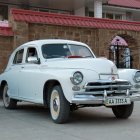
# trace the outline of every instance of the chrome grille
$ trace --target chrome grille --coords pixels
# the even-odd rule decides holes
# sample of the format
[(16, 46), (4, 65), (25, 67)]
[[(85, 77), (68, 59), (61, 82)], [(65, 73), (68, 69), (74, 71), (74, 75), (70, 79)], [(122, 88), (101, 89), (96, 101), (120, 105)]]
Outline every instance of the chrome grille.
[(119, 92), (119, 96), (120, 95), (126, 94), (126, 90), (131, 89), (131, 86), (129, 82), (128, 81), (118, 80), (113, 81), (109, 80), (97, 80), (99, 81), (91, 82), (87, 83), (84, 87), (85, 90), (88, 95), (88, 93), (91, 94), (91, 93), (98, 96), (104, 92), (105, 90), (107, 93), (108, 94), (115, 96), (117, 92), (118, 94)]

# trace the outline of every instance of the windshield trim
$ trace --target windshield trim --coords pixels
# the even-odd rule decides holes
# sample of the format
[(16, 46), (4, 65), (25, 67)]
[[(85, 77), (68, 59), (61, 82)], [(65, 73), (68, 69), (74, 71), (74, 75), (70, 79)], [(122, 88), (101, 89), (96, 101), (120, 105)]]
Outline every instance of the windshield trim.
[[(95, 56), (91, 50), (90, 48), (85, 45), (82, 45), (78, 44), (80, 45), (71, 43), (70, 44), (68, 43), (50, 43), (48, 44), (44, 44), (41, 46), (41, 50), (43, 58), (46, 59), (62, 58), (69, 58), (69, 55), (63, 55), (65, 56), (60, 55), (56, 55), (56, 54), (49, 56), (45, 57), (43, 53), (43, 47), (46, 45), (66, 45), (67, 46), (69, 50), (71, 55), (73, 55), (72, 52), (71, 46), (77, 46), (81, 47), (86, 48), (89, 54), (90, 55), (85, 56), (85, 57), (81, 55), (82, 56), (78, 58), (95, 58)], [(77, 53), (76, 56), (78, 56)], [(74, 57), (77, 58), (79, 57)]]

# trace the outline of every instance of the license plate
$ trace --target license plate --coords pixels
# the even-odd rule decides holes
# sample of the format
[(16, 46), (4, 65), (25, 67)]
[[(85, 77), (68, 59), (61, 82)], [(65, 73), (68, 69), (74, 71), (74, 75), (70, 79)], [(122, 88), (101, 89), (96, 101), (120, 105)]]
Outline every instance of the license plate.
[(126, 105), (131, 103), (130, 98), (107, 98), (105, 101), (105, 105), (108, 106), (122, 105)]

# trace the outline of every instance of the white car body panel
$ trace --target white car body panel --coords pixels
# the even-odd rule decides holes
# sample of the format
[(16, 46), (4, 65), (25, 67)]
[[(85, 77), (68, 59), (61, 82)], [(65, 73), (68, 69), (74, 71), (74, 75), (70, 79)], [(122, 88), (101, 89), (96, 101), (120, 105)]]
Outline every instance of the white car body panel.
[[(83, 92), (86, 90), (83, 88), (86, 83), (88, 83), (100, 80), (107, 80), (111, 81), (113, 76), (115, 75), (115, 79), (119, 78), (118, 77), (118, 74), (117, 69), (113, 62), (110, 61), (106, 59), (96, 58), (92, 51), (91, 50), (86, 44), (74, 41), (64, 40), (40, 40), (38, 41), (34, 41), (26, 43), (17, 48), (12, 54), (10, 58), (6, 69), (4, 73), (0, 75), (0, 83), (1, 85), (2, 81), (6, 81), (9, 87), (9, 95), (10, 97), (15, 99), (28, 101), (36, 103), (40, 103), (42, 104), (44, 103), (43, 98), (43, 91), (45, 83), (50, 80), (55, 80), (59, 82), (63, 90), (64, 94), (64, 95), (71, 104), (74, 97), (74, 94), (77, 93), (77, 92), (72, 90), (74, 86), (71, 81), (70, 79), (73, 75), (74, 72), (79, 71), (84, 75), (84, 80), (77, 86), (81, 87), (79, 92)], [(58, 44), (60, 43), (81, 45), (87, 47), (91, 52), (94, 58), (71, 58), (73, 59), (65, 58), (59, 58), (49, 59), (45, 60), (42, 55), (41, 48), (42, 44)], [(30, 64), (25, 62), (27, 47), (29, 47), (29, 46), (37, 48), (37, 52), (41, 62), (41, 64)], [(15, 65), (13, 64), (13, 60), (16, 52), (24, 47), (24, 51), (23, 60), (21, 64)], [(122, 77), (121, 75), (120, 73), (120, 77)]]
[(138, 91), (139, 91), (140, 94), (140, 82), (136, 83), (134, 80), (134, 75), (135, 77), (136, 72), (140, 72), (139, 70), (135, 69), (118, 69), (118, 72), (119, 78), (124, 79), (130, 81), (131, 85), (132, 83), (132, 88)]

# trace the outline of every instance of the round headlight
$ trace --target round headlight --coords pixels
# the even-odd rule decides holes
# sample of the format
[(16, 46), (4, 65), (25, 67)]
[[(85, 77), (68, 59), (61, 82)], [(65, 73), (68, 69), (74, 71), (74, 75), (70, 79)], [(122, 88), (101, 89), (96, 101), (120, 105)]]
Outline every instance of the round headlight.
[(83, 74), (80, 72), (78, 71), (74, 73), (73, 76), (72, 78), (71, 76), (71, 80), (74, 85), (76, 85), (80, 84), (83, 80)]
[(140, 71), (139, 71), (135, 73), (134, 78), (134, 82), (138, 83), (139, 81), (140, 83)]

